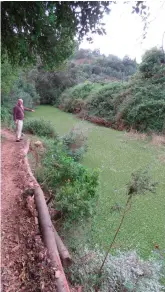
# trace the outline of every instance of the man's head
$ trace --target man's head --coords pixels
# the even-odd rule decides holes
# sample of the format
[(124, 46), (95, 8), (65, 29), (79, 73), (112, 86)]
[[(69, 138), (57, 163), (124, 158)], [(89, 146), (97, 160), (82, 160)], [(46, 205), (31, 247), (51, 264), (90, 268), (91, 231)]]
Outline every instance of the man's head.
[(20, 106), (24, 105), (23, 104), (23, 100), (22, 99), (18, 99), (17, 104)]

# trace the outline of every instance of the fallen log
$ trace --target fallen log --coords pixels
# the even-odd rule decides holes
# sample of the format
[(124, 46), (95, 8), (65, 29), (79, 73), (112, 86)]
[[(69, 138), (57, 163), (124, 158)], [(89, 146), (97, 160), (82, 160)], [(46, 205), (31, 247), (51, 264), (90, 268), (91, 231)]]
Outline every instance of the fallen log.
[(69, 292), (70, 290), (64, 273), (61, 261), (59, 255), (56, 243), (54, 234), (54, 230), (49, 213), (46, 203), (44, 195), (40, 187), (36, 187), (34, 193), (35, 202), (38, 212), (38, 214), (39, 220), (44, 242), (48, 250), (50, 258), (52, 262), (52, 264), (56, 271), (56, 280), (57, 288), (59, 292)]
[(54, 232), (55, 228), (53, 228), (52, 222), (50, 217), (48, 209), (43, 192), (35, 177), (34, 177), (27, 159), (27, 154), (29, 150), (30, 142), (30, 140), (28, 140), (24, 149), (24, 162), (27, 168), (30, 178), (30, 187), (35, 190), (34, 191), (34, 197), (36, 206), (38, 213), (39, 222), (43, 237), (44, 243), (47, 248), (52, 265), (52, 266), (55, 270), (56, 283), (57, 291), (60, 292), (70, 292), (70, 291), (64, 271), (62, 265), (59, 255), (55, 238), (55, 234)]
[(61, 259), (64, 266), (67, 267), (72, 264), (72, 260), (68, 250), (61, 239), (59, 235), (53, 225), (53, 229), (56, 242), (59, 254)]

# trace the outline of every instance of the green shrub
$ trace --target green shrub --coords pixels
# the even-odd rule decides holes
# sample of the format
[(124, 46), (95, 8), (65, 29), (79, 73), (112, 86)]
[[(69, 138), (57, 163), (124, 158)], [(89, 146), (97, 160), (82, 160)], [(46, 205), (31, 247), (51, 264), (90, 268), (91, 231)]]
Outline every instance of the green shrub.
[(78, 168), (77, 166), (77, 176), (81, 175), (81, 179), (78, 177), (72, 178), (73, 180), (68, 179), (68, 182), (63, 186), (59, 189), (57, 191), (55, 201), (55, 205), (58, 209), (62, 211), (65, 217), (67, 217), (70, 222), (75, 221), (81, 218), (87, 218), (92, 215), (95, 201), (95, 188), (97, 185), (97, 181), (98, 177), (96, 172), (91, 173), (88, 169), (82, 169), (81, 170), (82, 166)]
[(115, 83), (110, 83), (106, 85), (105, 85), (101, 88), (99, 88), (94, 94), (93, 92), (89, 95), (87, 107), (89, 115), (101, 117), (105, 118), (112, 121), (114, 118), (115, 114), (114, 99), (116, 94), (120, 92), (121, 92), (123, 86), (124, 85), (118, 82), (113, 82)]
[(150, 131), (163, 132), (165, 119), (165, 90), (163, 84), (154, 84), (143, 82), (138, 84), (130, 84), (130, 90), (129, 92), (118, 106), (118, 111), (124, 120), (126, 124), (137, 129), (141, 131)]
[(40, 98), (36, 91), (35, 86), (27, 81), (23, 75), (24, 74), (20, 74), (19, 79), (13, 83), (12, 89), (9, 96), (9, 101), (12, 106), (17, 103), (18, 98), (22, 98), (24, 102), (24, 106), (27, 107), (33, 107), (34, 105), (39, 103), (39, 100)]
[(59, 102), (63, 109), (68, 112), (74, 112), (78, 107), (80, 110), (85, 107), (86, 103), (86, 100), (91, 92), (95, 92), (98, 88), (102, 87), (101, 85), (97, 83), (93, 83), (87, 82), (88, 83), (79, 84), (71, 88), (64, 91), (60, 97), (60, 101)]
[(7, 126), (9, 126), (11, 124), (12, 120), (13, 119), (11, 114), (9, 108), (8, 108), (4, 106), (2, 106), (1, 109), (1, 119), (2, 125)]
[(144, 78), (150, 78), (156, 74), (160, 68), (161, 64), (165, 64), (165, 55), (162, 49), (154, 48), (146, 52), (143, 56), (141, 64), (139, 66), (139, 70), (143, 75)]
[(97, 274), (103, 260), (104, 256), (104, 252), (102, 252), (97, 248), (91, 250), (87, 247), (79, 246), (79, 251), (77, 248), (75, 253), (74, 263), (69, 270), (70, 280), (72, 284), (76, 284), (83, 285), (84, 292), (92, 291), (96, 291), (95, 289), (96, 285), (99, 285), (99, 292), (107, 292), (111, 291), (120, 292), (144, 292), (142, 291), (148, 292), (165, 291), (160, 283), (162, 274), (163, 263), (159, 259), (153, 258), (145, 261), (139, 257), (136, 251), (123, 252), (119, 252), (115, 255), (109, 255), (105, 266), (103, 272), (101, 279), (100, 280)]
[(62, 137), (62, 141), (63, 141), (64, 148), (69, 156), (74, 157), (72, 158), (76, 161), (78, 161), (82, 159), (84, 154), (87, 150), (87, 138), (82, 131), (78, 130), (80, 129), (73, 128), (69, 133)]
[(88, 96), (89, 92), (93, 89), (93, 84), (91, 83), (86, 83), (82, 84), (79, 84), (69, 89), (65, 90), (61, 96), (61, 99), (66, 99), (64, 98), (72, 97), (72, 99), (76, 99), (79, 98), (84, 99)]
[(76, 79), (71, 76), (71, 72), (66, 71), (52, 72), (47, 72), (42, 70), (37, 72), (36, 85), (36, 89), (40, 96), (40, 100), (41, 104), (45, 104), (58, 105), (59, 101), (59, 97), (60, 95), (65, 89), (75, 85), (76, 84), (75, 80)]
[(63, 104), (60, 104), (59, 108), (67, 112), (72, 113), (77, 113), (79, 112), (86, 107), (86, 101), (81, 99), (77, 99), (67, 98), (61, 103)]
[(87, 217), (91, 215), (93, 209), (92, 207), (97, 197), (98, 173), (95, 169), (94, 171), (89, 170), (80, 164), (76, 162), (64, 152), (62, 145), (62, 141), (50, 141), (44, 141), (47, 149), (42, 161), (42, 167), (36, 171), (39, 182), (45, 182), (46, 186), (52, 190), (55, 195), (54, 200), (54, 204), (55, 208), (62, 211), (63, 215), (67, 220), (69, 222), (83, 218), (84, 216)]
[(10, 63), (9, 59), (6, 54), (2, 54), (1, 57), (1, 92), (2, 104), (4, 99), (9, 94), (12, 87), (15, 81), (18, 77), (19, 69), (16, 65), (15, 67)]
[(25, 120), (24, 125), (24, 132), (26, 132), (30, 134), (32, 134), (43, 137), (52, 138), (56, 137), (57, 135), (55, 131), (54, 126), (49, 122), (41, 119), (39, 120), (35, 119), (31, 119), (29, 120)]
[(124, 117), (126, 122), (131, 126), (141, 131), (148, 131), (163, 132), (165, 124), (165, 100), (160, 100), (158, 101), (152, 100), (148, 101), (144, 101), (144, 103), (140, 103), (133, 107), (134, 108), (129, 107), (130, 110), (127, 109), (127, 112), (122, 116)]

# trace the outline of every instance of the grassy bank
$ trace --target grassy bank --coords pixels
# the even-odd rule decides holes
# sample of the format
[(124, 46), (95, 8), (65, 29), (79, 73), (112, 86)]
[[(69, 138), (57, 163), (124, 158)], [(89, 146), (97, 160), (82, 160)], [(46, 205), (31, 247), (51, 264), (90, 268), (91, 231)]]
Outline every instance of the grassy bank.
[(43, 118), (52, 121), (58, 133), (62, 135), (70, 130), (72, 127), (80, 125), (88, 132), (88, 142), (89, 148), (83, 160), (83, 164), (91, 168), (99, 167), (101, 171), (100, 176), (100, 193), (98, 205), (96, 207), (96, 215), (92, 220), (90, 236), (94, 242), (99, 244), (106, 248), (111, 240), (118, 225), (121, 214), (111, 212), (111, 207), (116, 203), (121, 205), (125, 203), (126, 199), (125, 193), (126, 189), (126, 184), (129, 182), (131, 174), (136, 169), (148, 167), (153, 179), (159, 182), (156, 194), (148, 195), (136, 198), (132, 207), (125, 221), (115, 245), (116, 248), (127, 249), (127, 250), (136, 248), (145, 257), (149, 256), (154, 249), (154, 245), (157, 243), (162, 251), (165, 247), (164, 238), (164, 225), (165, 215), (164, 211), (165, 203), (165, 184), (164, 180), (165, 174), (165, 165), (162, 158), (164, 156), (162, 147), (152, 146), (147, 140), (141, 141), (130, 138), (123, 132), (119, 132), (106, 128), (97, 126), (78, 120), (73, 116), (60, 111), (50, 106), (39, 106), (33, 116), (27, 113), (27, 118)]

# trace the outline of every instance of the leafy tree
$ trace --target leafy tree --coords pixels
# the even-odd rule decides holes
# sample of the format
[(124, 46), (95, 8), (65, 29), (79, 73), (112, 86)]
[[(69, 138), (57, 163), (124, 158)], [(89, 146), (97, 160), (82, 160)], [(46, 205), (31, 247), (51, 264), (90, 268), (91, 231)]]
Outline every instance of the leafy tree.
[(99, 66), (93, 66), (92, 71), (93, 74), (99, 75), (102, 71), (101, 67)]
[(19, 79), (16, 81), (15, 82), (13, 86), (9, 96), (8, 99), (10, 102), (11, 106), (12, 106), (16, 103), (18, 98), (22, 98), (26, 107), (32, 107), (36, 104), (39, 103), (40, 98), (36, 91), (36, 89), (34, 85), (28, 82), (28, 81), (24, 75), (25, 74), (20, 74)]
[(36, 89), (40, 96), (40, 100), (41, 104), (57, 104), (59, 96), (63, 90), (72, 86), (76, 85), (75, 79), (72, 77), (71, 72), (66, 71), (52, 72), (47, 72), (42, 70), (38, 71), (38, 72), (35, 84), (36, 84)]
[(164, 67), (165, 65), (165, 53), (161, 50), (157, 48), (153, 48), (152, 50), (147, 51), (144, 55), (142, 59), (142, 62), (139, 67), (140, 72), (142, 73), (145, 78), (149, 78), (153, 76), (159, 70), (161, 65)]
[(10, 63), (8, 59), (7, 55), (2, 55), (1, 60), (1, 87), (2, 103), (4, 100), (5, 96), (9, 93), (14, 81), (17, 79), (17, 75), (19, 70), (14, 68), (13, 67)]
[[(34, 80), (32, 83), (32, 76), (30, 79), (26, 70), (22, 70), (21, 68), (15, 67), (10, 63), (8, 58), (7, 55), (2, 55), (1, 62), (1, 90), (2, 104), (3, 106), (11, 109), (13, 105), (17, 102), (17, 99), (21, 97), (24, 101), (25, 105), (26, 106), (30, 107), (39, 102), (40, 97), (39, 96), (36, 91), (35, 84)], [(33, 80), (34, 78), (34, 71), (36, 70), (32, 70), (33, 74)]]
[(91, 59), (92, 57), (92, 51), (89, 49), (77, 49), (73, 55), (72, 58), (77, 59), (85, 59), (86, 58)]
[(30, 1), (19, 2), (15, 1), (2, 2), (2, 12), (1, 16), (2, 20), (2, 52), (7, 52), (12, 62), (18, 62), (22, 64), (27, 63), (35, 63), (38, 56), (39, 56), (43, 64), (50, 66), (57, 65), (69, 57), (74, 47), (74, 37), (77, 33), (80, 40), (90, 31), (101, 34), (106, 33), (99, 20), (103, 17), (104, 12), (109, 12), (109, 1), (93, 1), (95, 2), (87, 1)]
[[(26, 64), (27, 63), (36, 63), (37, 58), (40, 58), (43, 64), (52, 67), (61, 63), (71, 55), (74, 47), (74, 39), (77, 34), (79, 41), (87, 35), (88, 40), (92, 40), (88, 36), (89, 33), (105, 34), (105, 30), (103, 24), (100, 20), (102, 19), (105, 12), (109, 13), (111, 1), (19, 1), (3, 1), (1, 7), (2, 39), (2, 54), (7, 53), (12, 63)], [(137, 13), (144, 10), (143, 1), (137, 1), (133, 10)]]

